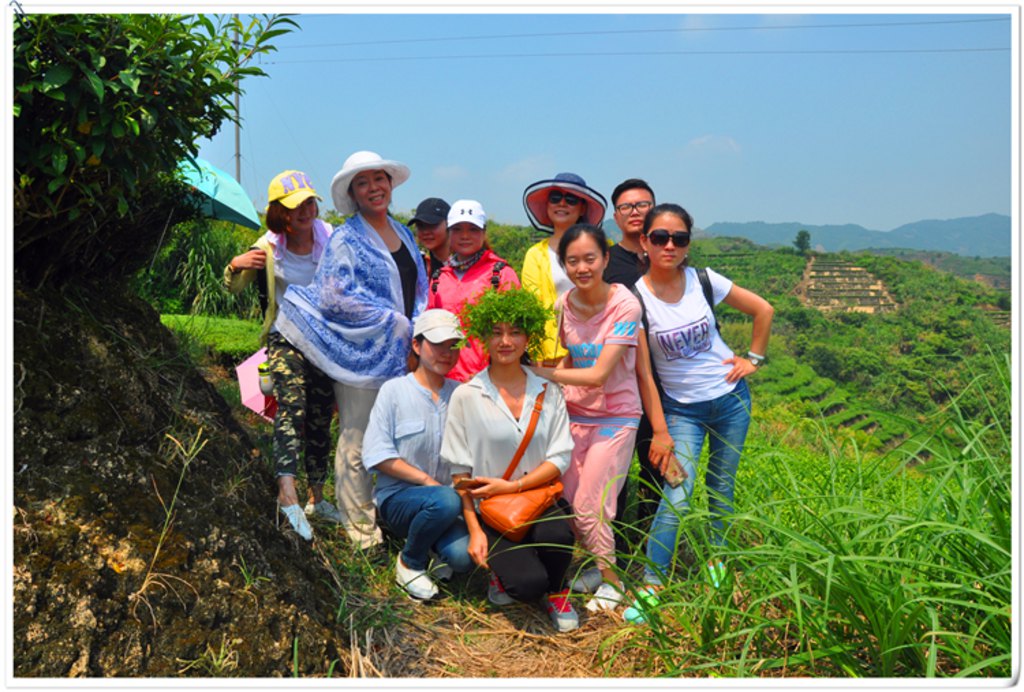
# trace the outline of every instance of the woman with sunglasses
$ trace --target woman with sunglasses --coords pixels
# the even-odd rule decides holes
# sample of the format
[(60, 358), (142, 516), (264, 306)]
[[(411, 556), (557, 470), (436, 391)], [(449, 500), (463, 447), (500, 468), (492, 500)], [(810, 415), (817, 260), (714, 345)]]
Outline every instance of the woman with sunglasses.
[[(687, 478), (675, 488), (665, 483), (648, 539), (645, 582), (659, 586), (670, 571), (677, 544), (680, 519), (688, 510), (702, 448), (708, 438), (709, 458), (705, 480), (712, 519), (710, 542), (713, 547), (725, 546), (723, 518), (732, 511), (736, 473), (750, 420), (751, 398), (745, 379), (764, 362), (774, 310), (765, 299), (711, 270), (706, 270), (714, 303), (722, 302), (754, 318), (749, 352), (743, 357), (735, 355), (720, 337), (712, 305), (707, 300), (697, 271), (688, 264), (693, 219), (683, 207), (671, 203), (654, 206), (645, 218), (640, 243), (649, 260), (649, 268), (635, 286), (643, 307), (653, 369), (661, 383), (663, 411), (676, 453)], [(709, 562), (712, 582), (717, 583), (725, 567), (717, 557)]]
[[(563, 295), (572, 287), (572, 283), (558, 262), (558, 247), (563, 234), (578, 221), (600, 226), (605, 214), (606, 202), (602, 194), (587, 186), (584, 178), (572, 173), (559, 173), (552, 179), (539, 181), (527, 187), (522, 200), (528, 217), (534, 228), (551, 235), (529, 248), (525, 255), (522, 272), (522, 286), (536, 293), (546, 307), (552, 308), (559, 297)], [(547, 325), (541, 352), (543, 366), (555, 366), (567, 352), (558, 342), (558, 318), (552, 318)]]

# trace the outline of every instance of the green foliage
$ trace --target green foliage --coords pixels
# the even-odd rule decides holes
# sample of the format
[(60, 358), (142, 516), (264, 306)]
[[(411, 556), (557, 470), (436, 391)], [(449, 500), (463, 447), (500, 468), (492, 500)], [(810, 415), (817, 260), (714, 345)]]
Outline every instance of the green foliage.
[(236, 295), (229, 294), (223, 286), (223, 270), (232, 257), (250, 247), (262, 233), (229, 222), (203, 219), (176, 225), (152, 261), (152, 267), (141, 271), (134, 277), (133, 289), (162, 313), (189, 313), (262, 320), (257, 289), (253, 285)]
[(193, 354), (193, 360), (198, 362), (205, 353), (215, 352), (221, 355), (222, 360), (236, 364), (259, 349), (259, 337), (261, 326), (257, 321), (213, 317), (198, 315), (183, 315), (163, 314), (160, 321), (176, 333), (185, 345), (198, 353)]
[(522, 329), (528, 337), (527, 351), (532, 355), (540, 352), (547, 321), (553, 317), (553, 310), (544, 306), (536, 295), (527, 289), (516, 288), (501, 290), (488, 289), (473, 303), (467, 303), (460, 316), (466, 334), (476, 338), (486, 345), (495, 325), (509, 323)]
[[(658, 594), (661, 606), (633, 638), (613, 637), (640, 650), (652, 675), (895, 677), (1008, 676), (1012, 674), (1012, 589), (1011, 440), (1009, 429), (972, 419), (954, 404), (908, 442), (883, 456), (865, 455), (855, 444), (833, 436), (827, 426), (816, 427), (821, 453), (789, 448), (756, 436), (748, 443), (737, 481), (737, 507), (731, 523), (729, 548), (715, 550), (702, 534), (708, 521), (706, 494), (699, 483), (690, 513), (682, 517), (677, 576)], [(1005, 359), (974, 386), (993, 408), (1010, 395), (1009, 360)], [(728, 576), (718, 589), (707, 583), (704, 566), (711, 555), (724, 559)], [(622, 645), (601, 647), (622, 654)]]
[(490, 222), (487, 227), (487, 234), (492, 250), (506, 261), (510, 266), (516, 270), (517, 275), (521, 275), (526, 251), (540, 239), (535, 237), (535, 231), (529, 227), (520, 226)]
[(809, 252), (811, 247), (810, 238), (810, 233), (806, 230), (800, 230), (797, 235), (793, 243), (798, 252), (805, 255)]
[[(198, 138), (214, 136), (224, 121), (235, 118), (232, 96), (240, 90), (237, 80), (265, 74), (251, 63), (252, 58), (276, 50), (267, 42), (296, 26), (291, 19), (267, 15), (246, 21), (234, 17), (84, 14), (80, 15), (34, 15), (14, 27), (14, 205), (16, 269), (41, 283), (51, 277), (62, 282), (82, 275), (125, 276), (142, 266), (170, 222), (195, 216), (187, 203), (187, 187), (173, 175), (180, 161), (198, 154)], [(234, 30), (240, 32), (238, 48), (234, 43)]]

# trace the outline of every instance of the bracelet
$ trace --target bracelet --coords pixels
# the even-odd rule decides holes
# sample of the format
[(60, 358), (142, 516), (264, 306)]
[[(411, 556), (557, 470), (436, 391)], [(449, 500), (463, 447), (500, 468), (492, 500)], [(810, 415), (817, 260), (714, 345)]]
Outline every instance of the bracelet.
[(764, 360), (766, 357), (763, 355), (758, 354), (752, 351), (748, 350), (748, 354), (746, 355), (762, 360)]

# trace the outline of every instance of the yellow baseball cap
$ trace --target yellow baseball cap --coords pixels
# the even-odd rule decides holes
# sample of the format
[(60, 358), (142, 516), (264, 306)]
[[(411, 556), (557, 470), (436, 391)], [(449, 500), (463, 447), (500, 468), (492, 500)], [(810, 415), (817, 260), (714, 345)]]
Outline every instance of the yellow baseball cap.
[(276, 200), (289, 209), (295, 209), (310, 197), (314, 197), (322, 201), (321, 197), (317, 194), (306, 174), (296, 170), (289, 170), (281, 173), (273, 178), (268, 188), (268, 204)]

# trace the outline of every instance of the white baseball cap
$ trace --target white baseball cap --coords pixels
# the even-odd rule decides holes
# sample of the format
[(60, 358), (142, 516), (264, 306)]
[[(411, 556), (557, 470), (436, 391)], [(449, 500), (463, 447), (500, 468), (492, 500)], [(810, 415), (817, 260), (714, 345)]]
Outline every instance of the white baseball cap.
[(481, 229), (485, 228), (487, 216), (481, 204), (477, 200), (461, 199), (452, 204), (447, 217), (447, 223), (449, 228), (455, 224), (463, 222), (469, 222)]
[(422, 336), (432, 343), (439, 344), (452, 339), (461, 339), (465, 338), (456, 315), (444, 309), (427, 309), (414, 320), (414, 337)]

